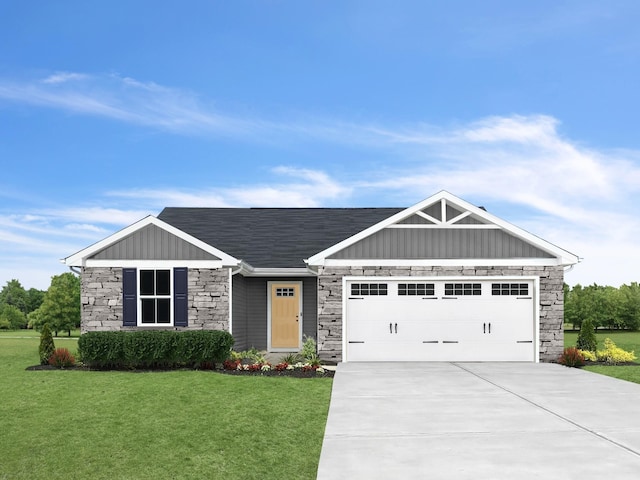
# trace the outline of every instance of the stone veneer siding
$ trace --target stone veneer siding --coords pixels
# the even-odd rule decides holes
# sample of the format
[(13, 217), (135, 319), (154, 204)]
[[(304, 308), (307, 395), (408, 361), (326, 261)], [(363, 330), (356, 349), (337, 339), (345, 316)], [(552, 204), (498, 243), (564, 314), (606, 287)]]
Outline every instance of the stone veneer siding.
[(562, 352), (564, 344), (563, 326), (564, 296), (563, 292), (564, 270), (562, 266), (530, 266), (490, 267), (486, 266), (474, 267), (377, 267), (320, 267), (318, 279), (318, 349), (320, 357), (325, 361), (338, 362), (342, 360), (342, 277), (347, 276), (420, 276), (424, 277), (453, 276), (511, 276), (536, 276), (540, 278), (539, 296), (540, 310), (540, 326), (539, 339), (540, 361), (547, 362), (556, 361)]
[(142, 328), (188, 330), (229, 330), (229, 272), (228, 268), (216, 269), (188, 269), (188, 327), (122, 327), (123, 317), (122, 268), (106, 267), (83, 267), (81, 275), (81, 333), (93, 331), (134, 330)]

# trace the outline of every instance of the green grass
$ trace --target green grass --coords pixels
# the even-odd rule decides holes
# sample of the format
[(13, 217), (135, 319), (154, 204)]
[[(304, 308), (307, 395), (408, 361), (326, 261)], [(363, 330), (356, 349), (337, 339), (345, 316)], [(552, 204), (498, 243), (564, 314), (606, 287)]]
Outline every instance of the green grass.
[[(634, 351), (639, 358), (640, 356), (640, 332), (597, 330), (596, 337), (598, 341), (598, 348), (603, 349), (604, 338), (609, 338), (619, 347), (628, 351)], [(593, 365), (584, 367), (584, 369), (597, 373), (637, 383), (640, 383), (640, 360), (636, 360), (636, 365), (613, 366), (599, 365)], [(578, 332), (569, 331), (565, 331), (564, 341), (566, 347), (575, 346), (577, 340)]]
[[(204, 371), (185, 371), (144, 373), (65, 371), (25, 371), (26, 366), (38, 364), (38, 339), (0, 335), (0, 404), (2, 459), (0, 463), (0, 479), (93, 478), (178, 479), (182, 478), (315, 479), (330, 397), (331, 379), (308, 379), (230, 376)], [(57, 346), (70, 346), (66, 343), (56, 340)]]

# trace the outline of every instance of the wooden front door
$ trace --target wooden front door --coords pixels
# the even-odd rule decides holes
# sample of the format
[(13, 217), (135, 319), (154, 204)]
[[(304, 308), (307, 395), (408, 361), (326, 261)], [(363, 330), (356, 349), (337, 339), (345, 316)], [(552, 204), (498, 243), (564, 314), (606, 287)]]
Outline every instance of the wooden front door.
[(290, 283), (270, 283), (270, 292), (271, 308), (270, 314), (271, 322), (271, 340), (270, 345), (272, 349), (283, 349), (298, 350), (300, 347), (301, 315), (302, 311), (301, 298), (301, 283), (288, 282)]

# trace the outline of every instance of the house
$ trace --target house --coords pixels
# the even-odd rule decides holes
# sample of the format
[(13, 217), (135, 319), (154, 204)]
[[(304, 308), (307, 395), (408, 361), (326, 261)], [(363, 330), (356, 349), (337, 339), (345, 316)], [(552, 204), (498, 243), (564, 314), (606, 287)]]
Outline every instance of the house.
[(316, 338), (320, 356), (326, 361), (554, 361), (563, 350), (563, 270), (577, 263), (580, 258), (445, 191), (407, 208), (166, 208), (157, 217), (149, 216), (61, 261), (81, 274), (82, 331), (154, 329), (224, 329), (234, 334), (236, 349), (254, 347), (274, 352), (298, 351), (304, 335)]

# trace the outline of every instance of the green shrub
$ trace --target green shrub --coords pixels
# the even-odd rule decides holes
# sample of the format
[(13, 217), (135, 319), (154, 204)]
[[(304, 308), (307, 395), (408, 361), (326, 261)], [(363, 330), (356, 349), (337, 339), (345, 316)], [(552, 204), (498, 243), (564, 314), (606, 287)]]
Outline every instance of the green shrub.
[(576, 346), (578, 349), (588, 351), (595, 352), (597, 348), (597, 341), (594, 327), (593, 323), (591, 319), (587, 319), (582, 322), (579, 334), (577, 339)]
[(49, 359), (55, 350), (55, 346), (51, 332), (48, 324), (44, 324), (40, 337), (39, 352), (40, 363), (43, 365), (47, 364)]
[(578, 367), (584, 365), (584, 358), (580, 352), (580, 350), (574, 347), (568, 347), (564, 349), (563, 354), (559, 357), (558, 361), (559, 363), (568, 367)]
[(280, 364), (285, 364), (292, 365), (297, 363), (301, 361), (302, 359), (301, 355), (297, 353), (288, 353), (283, 356), (280, 360)]
[(302, 348), (300, 354), (305, 360), (315, 359), (317, 355), (317, 347), (314, 338), (309, 336), (305, 336)]
[(93, 368), (159, 368), (198, 367), (222, 362), (229, 357), (234, 338), (228, 332), (209, 330), (187, 331), (139, 331), (132, 332), (91, 332), (81, 335), (78, 342), (78, 351), (84, 363)]
[(50, 357), (48, 361), (49, 365), (51, 365), (59, 368), (72, 367), (75, 363), (75, 358), (71, 354), (68, 349), (64, 348), (57, 348)]
[(597, 359), (611, 365), (616, 365), (616, 364), (632, 362), (637, 358), (634, 354), (634, 352), (629, 352), (617, 347), (611, 339), (607, 338), (604, 341), (604, 350), (598, 350), (596, 353)]

